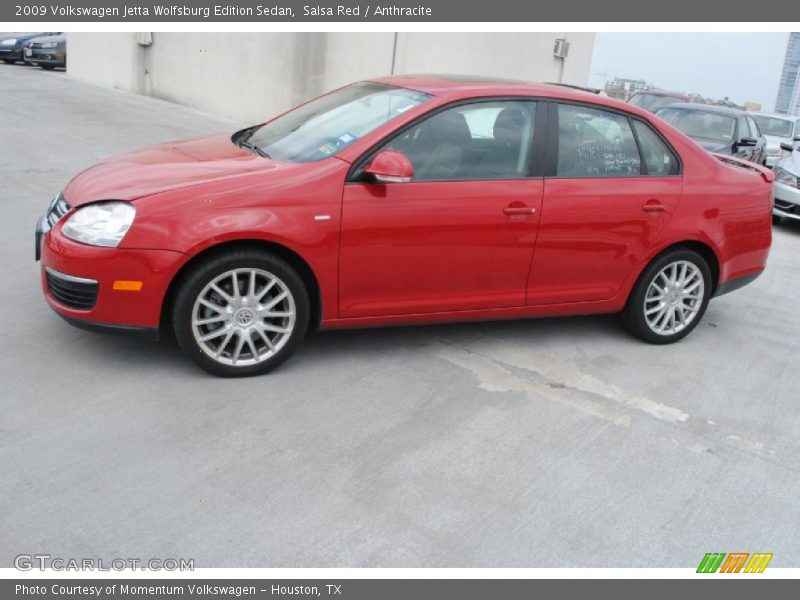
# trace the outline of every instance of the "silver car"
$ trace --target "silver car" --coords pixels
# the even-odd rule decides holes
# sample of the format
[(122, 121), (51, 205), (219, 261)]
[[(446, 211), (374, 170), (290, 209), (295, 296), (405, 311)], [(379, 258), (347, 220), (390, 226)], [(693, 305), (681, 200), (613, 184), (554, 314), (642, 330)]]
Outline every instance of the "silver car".
[(796, 116), (758, 112), (749, 113), (758, 125), (766, 141), (766, 165), (772, 169), (782, 156), (781, 143), (793, 144), (800, 141), (800, 119)]
[[(775, 180), (773, 185), (774, 201), (773, 216), (777, 219), (784, 218), (800, 220), (800, 149), (796, 149), (778, 162), (775, 167)], [(787, 152), (791, 146), (784, 141), (783, 146)]]

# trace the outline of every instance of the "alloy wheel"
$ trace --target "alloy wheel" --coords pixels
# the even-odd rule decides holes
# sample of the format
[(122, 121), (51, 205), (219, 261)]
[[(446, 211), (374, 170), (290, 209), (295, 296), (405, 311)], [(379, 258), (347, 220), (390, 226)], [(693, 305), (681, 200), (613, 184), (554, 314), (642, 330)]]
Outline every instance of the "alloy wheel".
[(278, 353), (291, 337), (296, 322), (297, 312), (294, 298), (287, 284), (274, 274), (262, 269), (250, 268), (240, 268), (227, 271), (215, 277), (201, 290), (194, 303), (192, 313), (192, 331), (196, 342), (207, 356), (222, 364), (237, 367), (244, 367), (261, 363)]
[(664, 336), (674, 335), (689, 326), (697, 317), (703, 303), (705, 291), (705, 282), (701, 271), (693, 262), (680, 260), (669, 263), (659, 271), (651, 281), (645, 295), (643, 311), (647, 324), (654, 333)]

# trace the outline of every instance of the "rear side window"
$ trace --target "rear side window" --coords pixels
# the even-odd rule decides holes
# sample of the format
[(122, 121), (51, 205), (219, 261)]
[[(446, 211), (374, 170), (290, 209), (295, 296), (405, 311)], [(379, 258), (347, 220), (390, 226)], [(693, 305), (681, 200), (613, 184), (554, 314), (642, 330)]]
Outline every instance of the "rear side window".
[(672, 152), (662, 139), (648, 126), (639, 120), (633, 120), (634, 127), (639, 143), (647, 174), (652, 176), (667, 175), (674, 175), (678, 174), (679, 168), (678, 161)]
[(558, 104), (558, 148), (557, 177), (608, 177), (637, 176), (641, 174), (641, 162), (636, 142), (628, 118), (613, 112), (574, 105)]

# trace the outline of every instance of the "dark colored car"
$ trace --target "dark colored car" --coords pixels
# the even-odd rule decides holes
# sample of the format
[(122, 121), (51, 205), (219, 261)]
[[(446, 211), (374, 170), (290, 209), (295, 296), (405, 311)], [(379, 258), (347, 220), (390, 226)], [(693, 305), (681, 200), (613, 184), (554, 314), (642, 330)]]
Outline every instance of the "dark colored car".
[(687, 135), (708, 151), (737, 157), (761, 165), (766, 165), (766, 141), (753, 117), (742, 110), (718, 106), (691, 104), (674, 104), (663, 108), (656, 112), (657, 116)]
[(46, 69), (53, 69), (57, 67), (66, 67), (66, 35), (60, 34), (33, 38), (27, 43), (24, 49), (24, 59), (26, 63)]
[(628, 101), (628, 103), (653, 113), (666, 106), (677, 103), (685, 103), (689, 101), (689, 97), (685, 94), (678, 92), (672, 92), (664, 90), (648, 90), (633, 94)]
[(24, 49), (27, 43), (34, 38), (45, 36), (59, 35), (62, 32), (21, 32), (17, 33), (0, 34), (0, 60), (8, 64), (24, 60)]

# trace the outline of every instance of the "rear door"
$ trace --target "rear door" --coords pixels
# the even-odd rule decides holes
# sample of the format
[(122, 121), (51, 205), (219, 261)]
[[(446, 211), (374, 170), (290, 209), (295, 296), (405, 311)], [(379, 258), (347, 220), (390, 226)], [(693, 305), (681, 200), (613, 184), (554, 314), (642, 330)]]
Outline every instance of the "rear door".
[(551, 134), (538, 240), (527, 287), (529, 304), (538, 305), (604, 300), (616, 296), (635, 266), (654, 243), (677, 207), (681, 196), (682, 180), (678, 158), (656, 131), (643, 121), (618, 112), (577, 104), (555, 103), (550, 105)]

